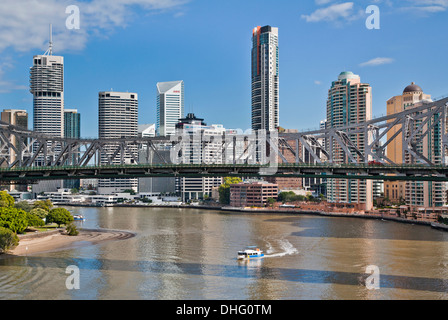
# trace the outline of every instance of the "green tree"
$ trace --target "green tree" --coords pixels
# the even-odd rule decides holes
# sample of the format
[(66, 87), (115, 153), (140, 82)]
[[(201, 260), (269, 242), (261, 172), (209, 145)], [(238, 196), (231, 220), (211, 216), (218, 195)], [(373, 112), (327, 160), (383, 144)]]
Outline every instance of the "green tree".
[(23, 233), (27, 229), (28, 225), (27, 213), (22, 210), (17, 209), (12, 207), (7, 208), (3, 207), (0, 207), (0, 226), (8, 229), (17, 234)]
[(50, 208), (47, 202), (46, 201), (38, 200), (39, 201), (35, 201), (33, 205), (34, 209), (38, 208), (41, 209), (42, 209), (48, 212), (50, 211)]
[(0, 253), (5, 253), (10, 250), (17, 246), (19, 242), (19, 239), (16, 233), (6, 228), (0, 227)]
[(26, 212), (30, 212), (33, 208), (33, 206), (32, 206), (26, 201), (21, 201), (15, 204), (15, 208), (20, 209)]
[(276, 202), (277, 201), (273, 198), (268, 198), (267, 200), (267, 204), (271, 207), (273, 207)]
[(40, 227), (45, 225), (45, 222), (38, 216), (34, 214), (29, 213), (25, 213), (26, 215), (28, 226)]
[(13, 207), (15, 203), (15, 201), (13, 197), (6, 192), (8, 191), (0, 191), (0, 207)]
[(68, 225), (69, 223), (74, 221), (73, 217), (67, 209), (63, 208), (56, 208), (51, 210), (47, 216), (47, 223), (56, 223), (59, 227), (62, 225)]
[(230, 186), (233, 184), (238, 184), (242, 182), (241, 178), (235, 177), (225, 177), (223, 183), (219, 188), (218, 190), (219, 194), (219, 200), (221, 204), (226, 205), (230, 204)]
[(45, 219), (49, 212), (41, 208), (35, 208), (30, 211), (30, 214), (38, 216), (41, 220)]

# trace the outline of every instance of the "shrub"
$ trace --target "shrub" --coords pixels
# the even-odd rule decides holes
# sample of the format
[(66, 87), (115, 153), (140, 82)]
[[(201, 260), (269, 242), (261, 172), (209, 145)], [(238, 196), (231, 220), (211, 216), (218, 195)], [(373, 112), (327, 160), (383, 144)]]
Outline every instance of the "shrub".
[(79, 234), (79, 232), (75, 224), (71, 223), (69, 223), (66, 228), (66, 231), (69, 236), (78, 236)]
[(0, 228), (0, 253), (5, 253), (10, 250), (17, 246), (19, 242), (19, 238), (18, 238), (17, 234), (8, 229), (1, 227)]
[(47, 223), (56, 223), (59, 227), (62, 225), (68, 225), (69, 223), (74, 221), (73, 217), (67, 209), (63, 208), (55, 208), (57, 209), (52, 209), (47, 216)]

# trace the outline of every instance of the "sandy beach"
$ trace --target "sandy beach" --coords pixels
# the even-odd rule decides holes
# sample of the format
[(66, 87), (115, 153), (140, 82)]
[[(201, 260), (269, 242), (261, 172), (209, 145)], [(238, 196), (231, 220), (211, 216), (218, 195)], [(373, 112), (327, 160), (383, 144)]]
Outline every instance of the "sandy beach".
[(9, 254), (0, 255), (0, 259), (15, 256), (33, 255), (45, 252), (49, 252), (69, 249), (89, 245), (94, 245), (105, 242), (110, 241), (124, 240), (129, 239), (136, 235), (133, 233), (124, 231), (106, 230), (80, 230), (79, 236), (71, 236), (65, 235), (61, 232), (53, 232), (49, 234), (35, 235), (21, 238), (19, 244), (15, 249), (7, 253)]

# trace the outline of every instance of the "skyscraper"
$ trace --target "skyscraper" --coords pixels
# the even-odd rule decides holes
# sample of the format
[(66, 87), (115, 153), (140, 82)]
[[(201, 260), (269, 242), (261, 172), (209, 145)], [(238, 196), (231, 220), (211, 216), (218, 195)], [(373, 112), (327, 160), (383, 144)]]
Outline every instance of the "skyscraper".
[(36, 55), (33, 60), (33, 66), (30, 71), (30, 91), (33, 95), (33, 130), (37, 132), (53, 136), (62, 137), (64, 134), (64, 58), (60, 56), (44, 55)]
[[(76, 109), (64, 109), (64, 137), (67, 138), (79, 139), (81, 136), (81, 116)], [(64, 188), (71, 189), (78, 189), (79, 191), (80, 185), (80, 180), (64, 180), (63, 184)], [(79, 157), (79, 148), (78, 152), (74, 152), (71, 160), (70, 158), (67, 164), (69, 165), (75, 163), (76, 157)]]
[(175, 134), (176, 125), (180, 119), (184, 117), (184, 81), (173, 81), (171, 82), (162, 82), (157, 84), (157, 115), (156, 132), (158, 136), (166, 136)]
[[(50, 34), (49, 49), (42, 55), (36, 55), (33, 59), (33, 65), (30, 69), (30, 91), (33, 95), (33, 131), (47, 135), (57, 137), (64, 137), (64, 58), (61, 56), (53, 56), (53, 47), (51, 27), (50, 25)], [(57, 191), (58, 188), (62, 187), (62, 180), (56, 180), (54, 181), (42, 181), (32, 187), (34, 193)], [(37, 157), (36, 162), (37, 165), (46, 165), (42, 157)], [(38, 144), (33, 144), (33, 149), (39, 148)]]
[[(361, 83), (359, 76), (349, 72), (342, 72), (339, 76), (337, 81), (333, 82), (329, 92), (327, 103), (327, 128), (336, 128), (367, 121), (371, 119), (372, 115), (372, 89), (369, 84)], [(327, 179), (327, 198), (329, 202), (344, 203), (348, 203), (356, 205), (359, 210), (371, 210), (373, 206), (372, 191), (372, 182), (364, 180)], [(365, 137), (364, 133), (357, 133), (349, 136), (354, 145), (362, 152), (364, 152), (365, 146), (368, 142), (369, 137)], [(348, 157), (340, 146), (335, 143), (332, 148), (333, 152), (333, 158), (336, 163), (344, 163), (348, 162)], [(327, 151), (332, 149), (327, 146)]]
[[(138, 95), (135, 93), (111, 92), (99, 92), (99, 139), (130, 138), (138, 137)], [(119, 192), (130, 189), (137, 191), (138, 183), (138, 179), (131, 178), (129, 179), (100, 179), (98, 185), (98, 192), (101, 194), (109, 194)], [(113, 148), (104, 148), (104, 152), (101, 155), (101, 164), (108, 164), (108, 157), (113, 155), (115, 149)], [(133, 158), (127, 151), (124, 158), (126, 163), (133, 164)], [(129, 151), (133, 152), (136, 158), (138, 150), (134, 150), (131, 146)], [(111, 163), (116, 164), (120, 163), (118, 158)]]
[(81, 116), (76, 109), (65, 109), (64, 112), (64, 137), (69, 138), (75, 138), (79, 139), (81, 136)]
[[(179, 119), (176, 129), (179, 134), (199, 137), (203, 140), (191, 138), (192, 141), (182, 142), (182, 152), (181, 163), (186, 164), (197, 164), (204, 163), (211, 164), (222, 163), (223, 158), (222, 151), (222, 143), (218, 141), (208, 141), (210, 136), (221, 136), (226, 131), (222, 125), (215, 125), (207, 126), (203, 119), (197, 117), (193, 114), (188, 114), (186, 118)], [(182, 197), (182, 201), (187, 202), (191, 200), (203, 200), (210, 196), (213, 188), (219, 187), (222, 183), (222, 177), (207, 177), (189, 178), (181, 178), (178, 180), (180, 192)]]
[(278, 29), (270, 26), (258, 27), (253, 30), (253, 34), (252, 41), (253, 45), (252, 50), (252, 130), (258, 130), (275, 131), (279, 125), (279, 62)]

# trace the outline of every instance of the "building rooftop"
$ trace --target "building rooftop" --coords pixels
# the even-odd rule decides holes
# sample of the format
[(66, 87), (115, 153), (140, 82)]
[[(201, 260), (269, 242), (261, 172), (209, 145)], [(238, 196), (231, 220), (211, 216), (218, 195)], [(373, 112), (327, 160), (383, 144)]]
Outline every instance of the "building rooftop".
[(403, 93), (419, 92), (423, 92), (422, 88), (419, 86), (414, 83), (416, 82), (412, 82), (411, 85), (408, 86), (404, 89)]

